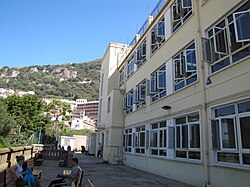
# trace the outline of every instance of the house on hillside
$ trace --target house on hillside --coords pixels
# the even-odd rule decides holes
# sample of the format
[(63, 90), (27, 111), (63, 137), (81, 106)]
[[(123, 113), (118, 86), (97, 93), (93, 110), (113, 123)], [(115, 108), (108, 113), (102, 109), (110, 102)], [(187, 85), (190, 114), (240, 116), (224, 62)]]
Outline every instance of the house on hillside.
[(250, 18), (250, 0), (160, 0), (130, 45), (110, 43), (103, 57), (100, 78), (99, 106), (97, 128), (97, 141), (103, 144), (103, 159), (110, 163), (115, 164), (123, 162), (125, 165), (197, 186), (233, 187), (238, 186), (245, 187), (249, 186), (250, 154), (250, 65), (250, 32), (249, 28)]
[(94, 131), (95, 131), (96, 127), (96, 120), (89, 117), (85, 115), (85, 113), (81, 111), (73, 111), (71, 115), (71, 119), (69, 123), (71, 128), (72, 129), (77, 130), (88, 129)]

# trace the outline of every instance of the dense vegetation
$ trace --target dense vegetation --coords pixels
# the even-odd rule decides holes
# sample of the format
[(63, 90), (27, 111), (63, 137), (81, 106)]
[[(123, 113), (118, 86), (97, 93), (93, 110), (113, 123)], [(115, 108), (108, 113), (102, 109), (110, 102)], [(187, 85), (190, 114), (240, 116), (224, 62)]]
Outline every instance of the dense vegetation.
[(77, 63), (58, 65), (32, 66), (22, 68), (18, 67), (10, 68), (6, 66), (0, 69), (0, 88), (7, 88), (15, 90), (28, 91), (33, 91), (40, 97), (55, 97), (71, 99), (84, 98), (91, 100), (98, 100), (100, 72), (100, 66), (101, 68), (100, 60), (96, 60), (89, 62), (81, 63)]
[(35, 95), (27, 95), (22, 97), (14, 95), (0, 100), (0, 147), (16, 146), (21, 145), (25, 145), (31, 135), (39, 131), (40, 128), (44, 128), (46, 125), (50, 123), (50, 117), (42, 115), (46, 107), (46, 105)]
[[(33, 143), (38, 143), (38, 138), (40, 143), (51, 143), (56, 144), (59, 136), (64, 135), (70, 136), (75, 135), (85, 135), (91, 131), (86, 129), (80, 130), (71, 130), (68, 125), (67, 121), (68, 121), (66, 113), (70, 112), (70, 107), (68, 104), (56, 101), (52, 102), (48, 105), (35, 95), (28, 95), (20, 96), (14, 95), (3, 99), (0, 98), (0, 148), (5, 147), (11, 147), (29, 145)], [(51, 121), (51, 115), (59, 116), (62, 115), (65, 119), (65, 121), (58, 121), (60, 120)]]

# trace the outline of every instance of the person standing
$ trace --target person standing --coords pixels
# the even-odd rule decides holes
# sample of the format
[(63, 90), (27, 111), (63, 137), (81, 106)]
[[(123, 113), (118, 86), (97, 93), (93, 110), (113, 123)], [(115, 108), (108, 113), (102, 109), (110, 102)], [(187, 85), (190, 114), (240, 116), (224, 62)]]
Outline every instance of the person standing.
[(100, 142), (99, 142), (97, 150), (97, 157), (102, 157), (102, 146)]
[(68, 144), (67, 151), (71, 151), (71, 146), (69, 145)]

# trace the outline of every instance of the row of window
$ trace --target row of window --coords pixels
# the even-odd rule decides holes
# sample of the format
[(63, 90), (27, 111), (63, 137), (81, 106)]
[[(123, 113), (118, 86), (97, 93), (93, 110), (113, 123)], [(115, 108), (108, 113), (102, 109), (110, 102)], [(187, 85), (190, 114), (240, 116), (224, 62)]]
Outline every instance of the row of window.
[[(169, 13), (169, 17), (171, 16), (173, 25), (172, 29), (172, 33), (173, 33), (192, 15), (192, 0), (176, 0), (176, 1), (172, 6), (171, 11), (172, 9), (172, 16)], [(126, 67), (127, 71), (126, 74), (126, 78), (129, 78), (146, 60), (146, 38), (139, 46), (131, 56), (127, 62)], [(152, 54), (156, 52), (160, 47), (160, 46), (164, 44), (166, 40), (166, 23), (165, 17), (163, 16), (156, 24), (152, 29), (151, 32), (151, 52)], [(124, 67), (120, 70), (120, 74), (119, 81), (120, 86), (124, 84), (125, 78), (125, 72)], [(169, 30), (171, 30), (171, 28), (167, 28)]]
[(124, 109), (126, 109), (126, 113), (128, 113), (136, 110), (142, 107), (146, 104), (146, 79), (145, 79), (134, 88), (127, 93), (124, 99)]
[(168, 152), (173, 152), (170, 150), (175, 150), (174, 157), (182, 159), (188, 159), (201, 160), (200, 133), (200, 129), (199, 114), (195, 113), (189, 115), (174, 119), (175, 123), (175, 126), (168, 126), (166, 120), (161, 121), (153, 123), (149, 125), (149, 129), (145, 129), (145, 125), (144, 125), (130, 129), (126, 129), (124, 132), (123, 141), (124, 151), (132, 153), (159, 157), (172, 158), (174, 154), (168, 154)]
[[(244, 58), (249, 57), (250, 53), (250, 28), (247, 26), (250, 21), (250, 2), (246, 1), (243, 5), (228, 15), (218, 23), (211, 27), (205, 32), (206, 38), (202, 38), (202, 57), (204, 61), (208, 62), (209, 66), (209, 73), (213, 73), (222, 69)], [(197, 80), (197, 69), (195, 45), (193, 44), (174, 57), (175, 71), (175, 91)], [(192, 14), (192, 0), (176, 0), (171, 9), (172, 20), (173, 24), (172, 33), (182, 25)], [(127, 71), (125, 76), (125, 66), (120, 71), (120, 75), (119, 80), (120, 86), (124, 84), (126, 78), (130, 77), (142, 63), (146, 61), (146, 39), (142, 43), (130, 58), (126, 66)], [(164, 15), (156, 24), (151, 31), (151, 52), (154, 53), (166, 40), (168, 33), (166, 33), (167, 27), (166, 29), (167, 23)], [(170, 15), (167, 10), (166, 14)], [(144, 59), (139, 61), (138, 59)]]
[[(185, 48), (177, 55), (171, 60), (159, 68), (150, 75), (150, 80), (144, 80), (138, 85), (127, 93), (125, 97), (125, 109), (128, 109), (126, 113), (136, 110), (142, 106), (146, 105), (146, 95), (150, 95), (151, 99), (151, 102), (157, 101), (159, 99), (167, 96), (167, 90), (169, 94), (170, 92), (166, 88), (173, 86), (175, 91), (176, 91), (196, 81), (197, 81), (197, 65), (196, 54), (195, 43), (193, 42)], [(168, 74), (167, 76), (167, 68), (172, 68), (170, 67), (174, 67), (174, 75)], [(167, 81), (168, 79), (172, 80), (174, 81), (168, 81), (171, 85), (167, 85)], [(137, 107), (132, 108), (134, 103)], [(170, 66), (166, 65), (170, 62)], [(147, 90), (150, 93), (146, 93)]]
[(213, 114), (213, 120), (211, 121), (212, 143), (212, 147), (215, 155), (216, 153), (215, 161), (220, 162), (225, 162), (238, 164), (243, 165), (250, 165), (250, 100), (245, 102), (233, 103), (233, 104), (217, 108), (215, 110)]
[(203, 56), (203, 60), (207, 61), (210, 65), (210, 73), (213, 73), (250, 55), (250, 29), (248, 25), (250, 22), (250, 2), (248, 1), (232, 13), (228, 15), (218, 23), (212, 27), (207, 31), (207, 38), (202, 38)]
[[(146, 40), (144, 40), (141, 44), (136, 50), (130, 58), (127, 63), (127, 78), (128, 78), (143, 64), (146, 60)], [(125, 72), (124, 67), (120, 72), (120, 85), (124, 83), (125, 76)]]
[[(200, 117), (198, 113), (193, 113), (170, 120), (164, 120), (157, 122), (124, 130), (123, 141), (124, 151), (130, 153), (156, 157), (163, 157), (167, 159), (202, 160), (201, 147), (202, 147), (201, 140), (201, 128)], [(210, 127), (211, 137), (211, 146), (212, 158), (214, 163), (232, 166), (238, 166), (250, 169), (250, 100), (229, 104), (230, 105), (216, 107), (211, 110), (211, 123)]]

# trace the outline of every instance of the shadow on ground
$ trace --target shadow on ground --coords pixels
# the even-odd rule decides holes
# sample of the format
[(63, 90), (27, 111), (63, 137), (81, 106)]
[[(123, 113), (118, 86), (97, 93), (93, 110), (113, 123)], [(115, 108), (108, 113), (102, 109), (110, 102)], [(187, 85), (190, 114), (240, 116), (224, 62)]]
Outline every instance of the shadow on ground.
[[(146, 187), (192, 187), (192, 186), (176, 181), (161, 177), (160, 176), (145, 172), (121, 165), (110, 165), (103, 162), (102, 159), (77, 153), (73, 155), (79, 159), (79, 164), (84, 171), (84, 175), (82, 183), (82, 187), (84, 187), (88, 179), (92, 180), (95, 187), (139, 187), (137, 186)], [(62, 172), (63, 169), (71, 169), (69, 168), (58, 167), (58, 161), (45, 160), (43, 166), (35, 167), (43, 170), (42, 174), (42, 178), (40, 180), (42, 187), (47, 187), (50, 181), (56, 179), (56, 175)]]

